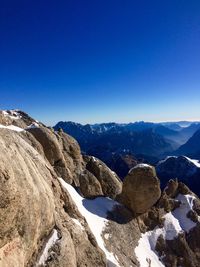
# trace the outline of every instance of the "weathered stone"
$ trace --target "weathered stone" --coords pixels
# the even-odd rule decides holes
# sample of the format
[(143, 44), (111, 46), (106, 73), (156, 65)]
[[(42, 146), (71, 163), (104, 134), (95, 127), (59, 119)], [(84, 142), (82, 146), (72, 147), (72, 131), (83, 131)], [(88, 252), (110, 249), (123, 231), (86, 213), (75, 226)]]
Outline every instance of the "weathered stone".
[(164, 190), (169, 197), (174, 197), (177, 193), (178, 185), (178, 181), (176, 180), (172, 180), (171, 178), (168, 182), (166, 187), (165, 190)]
[(42, 238), (51, 231), (55, 224), (54, 213), (55, 206), (53, 194), (51, 188), (51, 174), (46, 167), (46, 163), (43, 157), (33, 148), (17, 134), (12, 131), (1, 129), (0, 132), (0, 145), (1, 149), (0, 154), (0, 204), (1, 202), (0, 213), (0, 266), (8, 267), (17, 266), (15, 267), (27, 266), (34, 252), (36, 252)]
[(160, 184), (159, 180), (156, 176), (155, 168), (149, 165), (145, 164), (140, 164), (130, 170), (128, 174), (125, 178), (123, 182), (121, 201), (130, 209), (135, 213), (144, 213), (150, 208), (157, 202), (161, 195)]
[(114, 198), (119, 194), (121, 193), (122, 187), (122, 183), (121, 181), (116, 174), (109, 169), (103, 162), (98, 159), (94, 157), (89, 156), (85, 156), (84, 158), (86, 163), (86, 169), (94, 175), (97, 179), (101, 185), (102, 190), (104, 195), (109, 197)]
[(80, 186), (80, 190), (84, 197), (89, 198), (93, 198), (99, 196), (103, 196), (103, 194), (100, 182), (97, 179), (93, 174), (86, 170), (85, 171), (85, 172), (80, 175), (79, 180)]
[[(60, 237), (49, 253), (48, 261), (45, 266), (58, 267), (82, 267), (86, 266), (90, 267), (97, 266), (106, 267), (106, 261), (105, 256), (99, 248), (91, 231), (67, 192), (63, 190), (53, 169), (45, 157), (30, 145), (31, 142), (27, 142), (28, 134), (27, 136), (5, 129), (0, 129), (0, 234), (0, 267), (29, 267), (38, 266), (38, 261), (45, 245), (48, 241), (49, 237), (53, 230), (57, 231)], [(84, 224), (84, 231), (73, 222), (72, 218), (76, 218)]]

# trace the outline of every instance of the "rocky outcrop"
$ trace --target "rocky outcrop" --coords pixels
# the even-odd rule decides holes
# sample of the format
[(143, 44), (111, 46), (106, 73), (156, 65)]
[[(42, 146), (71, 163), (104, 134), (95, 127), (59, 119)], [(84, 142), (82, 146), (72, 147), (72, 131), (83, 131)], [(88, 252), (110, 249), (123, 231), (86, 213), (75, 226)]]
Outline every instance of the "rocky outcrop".
[(33, 126), (34, 124), (41, 125), (45, 126), (41, 123), (40, 123), (36, 120), (32, 118), (26, 113), (20, 110), (3, 110), (5, 111), (0, 111), (0, 124), (5, 125), (13, 125), (19, 127), (23, 129)]
[(160, 184), (159, 180), (156, 175), (155, 169), (151, 166), (146, 164), (138, 164), (138, 165), (130, 170), (128, 174), (125, 178), (123, 182), (122, 192), (121, 197), (123, 203), (134, 213), (144, 213), (150, 208), (157, 202), (161, 195)]
[[(86, 232), (81, 231), (73, 221), (71, 217), (72, 215), (78, 219), (84, 221), (70, 197), (62, 189), (57, 179), (57, 175), (47, 160), (41, 155), (19, 134), (9, 130), (0, 129), (0, 144), (1, 148), (0, 155), (0, 255), (0, 266), (5, 267), (39, 266), (40, 258), (44, 249), (53, 232), (55, 237), (55, 242), (52, 253), (48, 260), (52, 261), (51, 266), (94, 266), (98, 262), (98, 266), (105, 266), (105, 257), (96, 244), (87, 225), (85, 225)], [(67, 210), (71, 210), (71, 214), (67, 212)], [(88, 255), (86, 259), (85, 255)]]
[(121, 181), (116, 174), (109, 169), (103, 162), (98, 159), (94, 157), (89, 156), (85, 156), (84, 159), (86, 163), (86, 169), (91, 173), (94, 175), (101, 185), (102, 191), (104, 195), (109, 197), (114, 198), (119, 194), (121, 193), (122, 187), (122, 183)]
[(40, 243), (40, 239), (45, 237), (53, 228), (55, 224), (54, 214), (55, 204), (53, 194), (51, 188), (50, 172), (45, 166), (45, 160), (30, 146), (21, 138), (16, 134), (11, 131), (1, 129), (0, 134), (0, 144), (1, 148), (0, 159), (0, 196), (1, 200), (0, 215), (1, 219), (0, 228), (0, 244), (1, 266), (14, 266), (14, 262), (17, 262), (16, 266), (26, 266), (31, 259), (34, 252)]
[(80, 190), (83, 196), (87, 198), (94, 198), (99, 196), (103, 196), (104, 195), (102, 189), (101, 185), (97, 178), (90, 172), (87, 170), (85, 170), (80, 176), (79, 182), (80, 184)]
[(76, 187), (80, 188), (80, 190), (84, 197), (92, 198), (104, 195), (113, 198), (121, 192), (121, 182), (117, 175), (108, 168), (104, 163), (93, 157), (85, 156), (83, 160), (79, 146), (75, 139), (61, 131), (55, 132), (50, 129), (41, 126), (27, 129), (28, 133), (29, 131), (41, 145), (44, 153), (49, 162), (53, 167), (58, 176), (62, 177), (66, 181), (71, 184), (73, 183)]
[(29, 131), (41, 145), (43, 149), (45, 155), (48, 160), (53, 167), (57, 174), (69, 183), (71, 184), (73, 181), (77, 185), (79, 185), (79, 175), (82, 171), (82, 164), (83, 162), (81, 154), (80, 149), (76, 141), (71, 137), (64, 133), (60, 132), (61, 133), (56, 133), (52, 130), (45, 127), (36, 127), (27, 129), (28, 133)]

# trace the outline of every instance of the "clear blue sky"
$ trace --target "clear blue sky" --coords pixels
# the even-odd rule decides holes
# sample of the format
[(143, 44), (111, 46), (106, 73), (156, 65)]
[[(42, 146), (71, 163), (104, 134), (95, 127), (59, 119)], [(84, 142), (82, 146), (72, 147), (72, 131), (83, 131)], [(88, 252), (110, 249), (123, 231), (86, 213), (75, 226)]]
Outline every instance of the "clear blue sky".
[(0, 109), (20, 108), (38, 119), (48, 124), (52, 124), (60, 120), (71, 120), (84, 123), (110, 121), (125, 122), (138, 120), (153, 121), (192, 119), (200, 119), (200, 0), (160, 0), (156, 1), (128, 0), (63, 0), (59, 1), (51, 0), (0, 0)]

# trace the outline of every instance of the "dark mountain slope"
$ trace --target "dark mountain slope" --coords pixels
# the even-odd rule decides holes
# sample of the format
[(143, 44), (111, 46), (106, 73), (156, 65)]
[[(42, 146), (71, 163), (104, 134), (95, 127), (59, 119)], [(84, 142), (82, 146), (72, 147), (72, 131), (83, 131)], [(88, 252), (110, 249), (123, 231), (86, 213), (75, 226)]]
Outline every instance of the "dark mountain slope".
[(195, 155), (199, 154), (200, 150), (200, 129), (198, 130), (197, 130), (191, 138), (183, 145), (176, 151), (176, 154), (180, 155), (183, 154), (193, 157), (195, 157)]

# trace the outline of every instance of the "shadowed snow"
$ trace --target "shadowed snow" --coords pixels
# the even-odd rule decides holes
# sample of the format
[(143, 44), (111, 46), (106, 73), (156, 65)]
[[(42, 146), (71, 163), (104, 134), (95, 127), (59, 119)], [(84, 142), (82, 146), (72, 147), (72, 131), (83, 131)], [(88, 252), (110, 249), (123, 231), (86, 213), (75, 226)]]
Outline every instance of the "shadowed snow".
[(46, 260), (47, 261), (49, 254), (49, 250), (58, 240), (59, 239), (57, 230), (55, 229), (53, 229), (52, 233), (48, 241), (47, 242), (43, 251), (36, 266), (39, 266), (45, 264)]
[(80, 212), (85, 218), (92, 232), (96, 239), (99, 246), (104, 252), (106, 256), (108, 262), (108, 266), (111, 267), (111, 266), (115, 266), (119, 267), (120, 266), (115, 257), (112, 253), (107, 250), (104, 244), (102, 233), (108, 221), (107, 218), (107, 213), (112, 210), (114, 206), (118, 204), (118, 203), (108, 198), (104, 197), (99, 197), (93, 200), (85, 199), (79, 195), (75, 188), (70, 185), (67, 183), (61, 178), (59, 178), (59, 180), (61, 184), (68, 192), (74, 201), (77, 207)]

